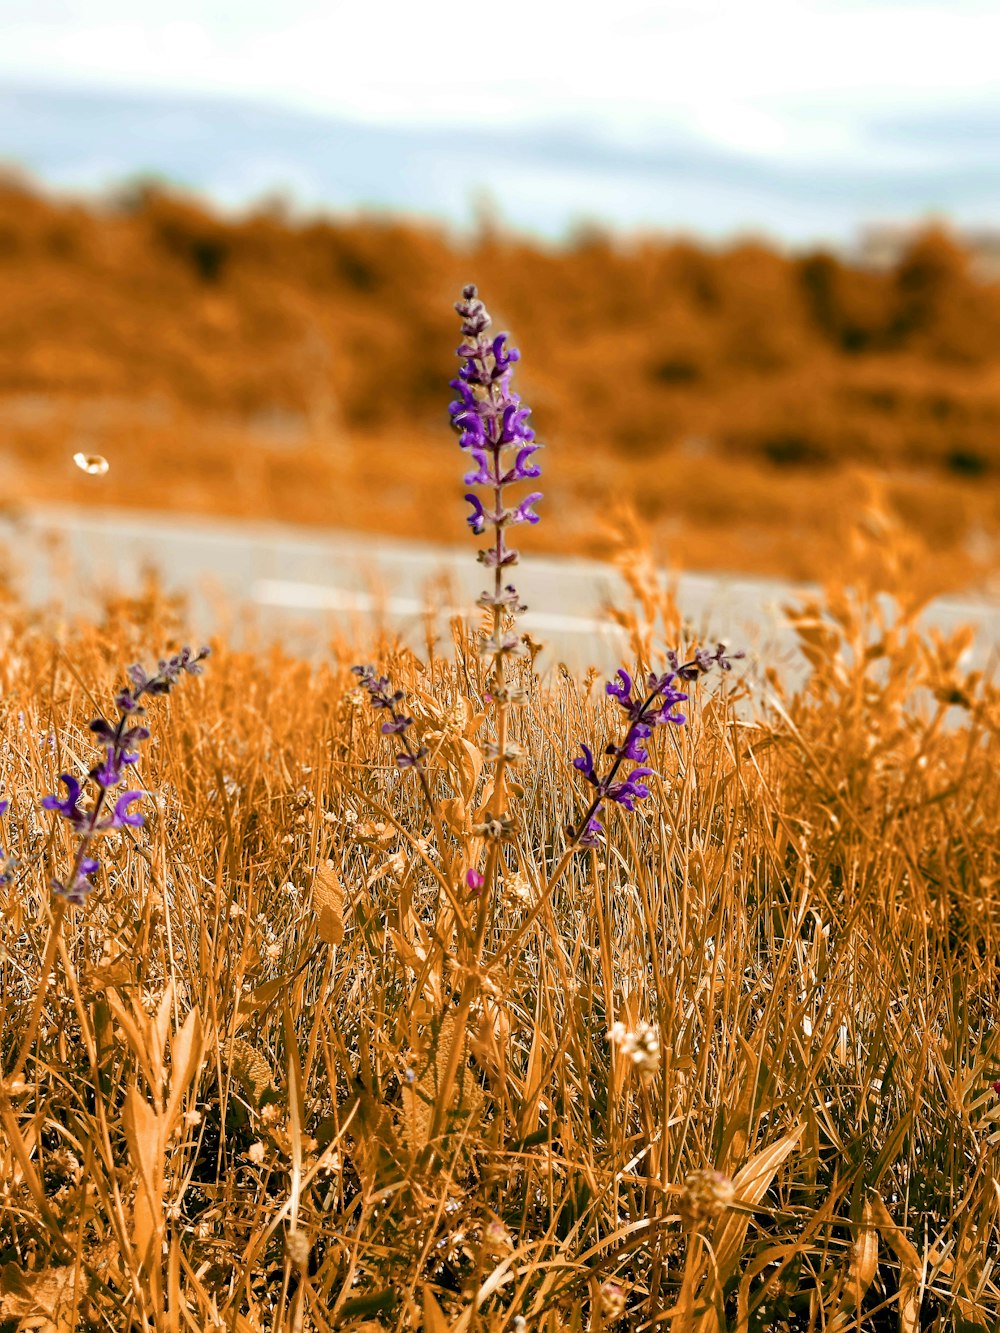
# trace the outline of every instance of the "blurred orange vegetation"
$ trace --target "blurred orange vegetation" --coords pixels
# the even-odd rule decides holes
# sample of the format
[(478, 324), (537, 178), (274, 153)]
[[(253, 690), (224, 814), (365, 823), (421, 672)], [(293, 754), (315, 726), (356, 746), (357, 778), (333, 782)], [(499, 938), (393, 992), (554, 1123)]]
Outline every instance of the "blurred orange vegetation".
[[(928, 230), (889, 271), (865, 271), (822, 252), (789, 259), (758, 242), (713, 249), (661, 237), (622, 242), (591, 228), (559, 248), (487, 227), (464, 241), (435, 227), (374, 216), (297, 222), (275, 205), (233, 220), (153, 185), (135, 185), (101, 205), (49, 200), (14, 178), (0, 183), (0, 479), (6, 499), (136, 505), (462, 540), (462, 458), (446, 424), (458, 329), (451, 302), (471, 279), (524, 355), (516, 381), (544, 444), (545, 522), (527, 539), (533, 547), (596, 554), (604, 549), (600, 520), (614, 497), (630, 497), (671, 554), (685, 565), (817, 577), (835, 555), (844, 519), (878, 473), (902, 519), (936, 551), (941, 586), (972, 582), (995, 562), (1000, 500), (1000, 288), (973, 275), (963, 250), (942, 230)], [(77, 450), (106, 454), (111, 470), (100, 480), (82, 475), (70, 461)]]

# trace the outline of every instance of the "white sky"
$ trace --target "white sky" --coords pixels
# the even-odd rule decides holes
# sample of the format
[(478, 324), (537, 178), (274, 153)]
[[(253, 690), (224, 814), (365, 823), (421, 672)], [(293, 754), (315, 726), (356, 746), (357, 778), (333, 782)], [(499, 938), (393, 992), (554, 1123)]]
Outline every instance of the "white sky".
[(231, 94), (383, 122), (582, 123), (587, 130), (634, 143), (678, 123), (720, 145), (771, 158), (836, 157), (852, 152), (864, 116), (947, 108), (957, 112), (1000, 101), (1000, 4), (993, 0), (680, 0), (619, 0), (613, 5), (584, 0), (498, 0), (476, 5), (458, 0), (225, 0), (3, 0), (0, 4), (0, 76), (33, 82)]
[[(556, 233), (572, 216), (601, 216), (620, 225), (686, 225), (720, 234), (750, 226), (791, 237), (843, 234), (871, 219), (941, 211), (963, 224), (993, 225), (1000, 212), (1000, 0), (485, 0), (102, 0), (0, 0), (0, 159), (19, 161), (53, 184), (94, 188), (139, 170), (160, 171), (237, 207), (255, 192), (288, 185), (303, 202), (349, 207), (357, 202), (459, 215), (479, 186), (499, 195), (512, 222)], [(80, 109), (10, 97), (19, 88), (222, 98), (222, 106), (250, 105), (318, 113), (389, 128), (411, 146), (392, 159), (373, 140), (349, 158), (290, 130), (280, 143), (230, 120), (223, 144), (220, 118), (202, 109), (195, 133), (159, 110), (95, 132)], [(585, 163), (565, 146), (583, 143), (592, 157)], [(422, 156), (411, 131), (426, 131)], [(466, 130), (473, 162), (461, 160)], [(549, 157), (531, 148), (547, 141)]]

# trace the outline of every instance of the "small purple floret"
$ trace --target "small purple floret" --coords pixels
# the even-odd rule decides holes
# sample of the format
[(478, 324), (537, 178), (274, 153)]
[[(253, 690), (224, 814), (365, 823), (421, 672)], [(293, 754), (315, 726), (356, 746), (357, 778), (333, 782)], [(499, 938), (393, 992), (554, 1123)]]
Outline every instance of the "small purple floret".
[(130, 790), (123, 793), (118, 797), (111, 818), (98, 826), (103, 830), (110, 830), (120, 828), (126, 825), (137, 827), (143, 827), (145, 822), (144, 816), (138, 812), (129, 812), (128, 806), (148, 794), (141, 790)]
[(464, 498), (472, 507), (473, 512), (465, 519), (474, 533), (478, 535), (484, 531), (487, 523), (487, 515), (479, 498), (473, 493), (467, 493)]
[(56, 795), (43, 796), (41, 803), (43, 808), (57, 812), (77, 829), (83, 829), (86, 825), (89, 816), (81, 809), (79, 804), (82, 792), (81, 783), (71, 774), (60, 774), (60, 780), (66, 787), (68, 793), (65, 800), (60, 801)]

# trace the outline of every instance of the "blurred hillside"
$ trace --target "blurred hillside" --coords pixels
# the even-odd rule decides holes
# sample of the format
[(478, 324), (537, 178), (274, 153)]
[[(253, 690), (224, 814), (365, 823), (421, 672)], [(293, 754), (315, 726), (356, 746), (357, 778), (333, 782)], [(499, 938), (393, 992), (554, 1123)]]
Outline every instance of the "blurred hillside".
[[(595, 527), (615, 496), (629, 496), (690, 567), (730, 567), (807, 577), (820, 571), (840, 539), (843, 511), (857, 505), (866, 473), (881, 473), (898, 512), (938, 552), (943, 583), (970, 579), (976, 558), (989, 563), (1000, 516), (1000, 286), (978, 278), (958, 244), (941, 231), (920, 234), (889, 269), (861, 269), (822, 252), (790, 259), (753, 242), (718, 251), (660, 238), (624, 244), (590, 230), (559, 250), (483, 227), (474, 241), (460, 242), (445, 232), (378, 217), (291, 222), (278, 205), (234, 222), (153, 186), (136, 186), (101, 207), (51, 201), (10, 179), (0, 186), (0, 477), (7, 500), (45, 498), (260, 516), (462, 540), (462, 459), (445, 423), (458, 326), (451, 305), (464, 281), (476, 280), (496, 319), (523, 351), (517, 381), (544, 444), (545, 521), (529, 539), (539, 546), (594, 552), (601, 543)], [(75, 451), (103, 453), (112, 465), (106, 478), (84, 478), (69, 461)]]

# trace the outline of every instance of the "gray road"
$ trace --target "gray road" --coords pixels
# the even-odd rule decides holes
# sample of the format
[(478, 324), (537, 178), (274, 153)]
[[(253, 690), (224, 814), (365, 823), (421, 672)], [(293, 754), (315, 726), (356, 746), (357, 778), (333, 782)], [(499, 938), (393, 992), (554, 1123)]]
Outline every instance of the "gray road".
[[(191, 640), (221, 629), (239, 641), (253, 632), (280, 636), (299, 652), (321, 651), (336, 627), (357, 634), (376, 616), (407, 634), (417, 646), (423, 644), (428, 589), (439, 607), (471, 614), (486, 573), (475, 561), (475, 539), (460, 547), (441, 547), (345, 533), (318, 534), (288, 525), (188, 518), (124, 511), (47, 507), (0, 515), (0, 539), (19, 587), (30, 604), (61, 603), (68, 611), (94, 608), (103, 589), (138, 590), (145, 565), (160, 569), (167, 588), (189, 594)], [(516, 569), (517, 585), (530, 609), (522, 625), (546, 645), (538, 667), (562, 661), (575, 668), (591, 664), (610, 672), (619, 659), (621, 636), (602, 611), (611, 600), (623, 604), (628, 596), (614, 567), (594, 562), (529, 557)], [(678, 580), (678, 602), (696, 633), (749, 649), (751, 674), (772, 663), (794, 678), (804, 665), (782, 615), (781, 605), (811, 590), (774, 580), (688, 574)], [(969, 662), (989, 667), (1000, 644), (1000, 603), (942, 599), (930, 608), (926, 621), (947, 630), (967, 621), (979, 629)], [(446, 634), (446, 614), (438, 618)]]

